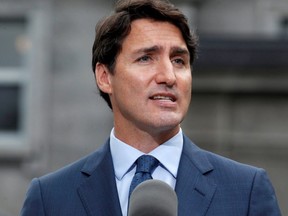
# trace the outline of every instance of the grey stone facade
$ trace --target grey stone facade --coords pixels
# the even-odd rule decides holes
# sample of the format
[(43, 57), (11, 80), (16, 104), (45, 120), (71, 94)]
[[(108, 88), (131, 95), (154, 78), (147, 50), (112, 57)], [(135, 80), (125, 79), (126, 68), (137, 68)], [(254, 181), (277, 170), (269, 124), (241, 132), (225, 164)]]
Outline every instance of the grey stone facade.
[[(283, 215), (288, 215), (287, 201), (288, 181), (287, 167), (288, 163), (288, 134), (288, 65), (286, 61), (288, 49), (284, 26), (278, 21), (288, 13), (288, 6), (286, 0), (272, 0), (259, 1), (255, 0), (236, 1), (224, 0), (190, 1), (173, 2), (179, 5), (191, 19), (191, 23), (200, 35), (199, 61), (193, 71), (193, 93), (191, 106), (187, 118), (182, 125), (184, 132), (199, 146), (236, 160), (266, 169), (275, 187)], [(31, 87), (25, 110), (27, 123), (25, 146), (21, 151), (2, 144), (0, 133), (0, 215), (7, 216), (17, 215), (22, 205), (27, 187), (32, 178), (57, 169), (93, 151), (106, 140), (113, 125), (112, 113), (99, 96), (91, 68), (91, 48), (94, 37), (94, 28), (97, 21), (110, 12), (113, 1), (97, 1), (87, 0), (83, 1), (67, 0), (56, 1), (32, 0), (23, 1), (15, 0), (1, 0), (0, 5), (0, 17), (15, 16), (28, 16), (32, 24), (30, 31), (31, 52), (28, 56), (27, 64), (31, 70), (29, 83)], [(269, 53), (277, 53), (277, 58)]]

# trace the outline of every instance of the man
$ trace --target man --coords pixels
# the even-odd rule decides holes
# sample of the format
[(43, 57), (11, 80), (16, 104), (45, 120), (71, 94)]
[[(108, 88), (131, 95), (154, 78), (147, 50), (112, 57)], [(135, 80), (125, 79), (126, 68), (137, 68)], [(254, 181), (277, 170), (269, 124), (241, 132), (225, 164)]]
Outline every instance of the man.
[(194, 215), (221, 216), (227, 215), (236, 216), (280, 216), (280, 212), (273, 188), (264, 170), (241, 164), (206, 151), (202, 150), (195, 145), (183, 134), (180, 125), (188, 109), (190, 103), (192, 84), (192, 77), (191, 72), (197, 43), (195, 37), (190, 32), (186, 19), (180, 11), (168, 2), (157, 0), (124, 0), (119, 1), (113, 14), (100, 22), (96, 29), (96, 37), (94, 42), (92, 66), (100, 93), (113, 111), (114, 119), (114, 127), (108, 140), (98, 151), (58, 171), (33, 180), (27, 194), (21, 215), (37, 216), (42, 215), (48, 216), (67, 215), (113, 216), (127, 215), (128, 204), (130, 194), (133, 189), (135, 171), (140, 167), (138, 158), (143, 155), (149, 155), (155, 166), (149, 174), (152, 178), (162, 180), (171, 186), (176, 191), (178, 199), (178, 216)]

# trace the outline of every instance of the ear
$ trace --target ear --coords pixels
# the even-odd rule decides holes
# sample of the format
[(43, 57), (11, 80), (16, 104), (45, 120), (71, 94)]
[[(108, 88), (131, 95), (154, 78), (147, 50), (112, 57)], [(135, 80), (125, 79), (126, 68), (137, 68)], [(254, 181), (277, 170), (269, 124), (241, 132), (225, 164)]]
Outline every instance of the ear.
[(101, 63), (97, 63), (95, 69), (95, 77), (97, 85), (101, 91), (102, 91), (108, 94), (112, 92), (111, 83), (111, 76), (112, 76), (108, 69), (105, 65)]

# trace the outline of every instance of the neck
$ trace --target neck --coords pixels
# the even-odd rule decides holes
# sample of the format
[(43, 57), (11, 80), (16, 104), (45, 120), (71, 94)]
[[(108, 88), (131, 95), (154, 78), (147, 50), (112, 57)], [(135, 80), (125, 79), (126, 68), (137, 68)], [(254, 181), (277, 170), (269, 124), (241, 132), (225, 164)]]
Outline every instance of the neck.
[(180, 129), (180, 125), (172, 129), (159, 131), (151, 130), (149, 131), (145, 130), (141, 130), (138, 128), (133, 128), (132, 130), (127, 128), (122, 127), (118, 127), (116, 123), (114, 126), (114, 130), (115, 136), (116, 137), (120, 140), (144, 153), (149, 153), (160, 145), (168, 140), (174, 136), (178, 133)]

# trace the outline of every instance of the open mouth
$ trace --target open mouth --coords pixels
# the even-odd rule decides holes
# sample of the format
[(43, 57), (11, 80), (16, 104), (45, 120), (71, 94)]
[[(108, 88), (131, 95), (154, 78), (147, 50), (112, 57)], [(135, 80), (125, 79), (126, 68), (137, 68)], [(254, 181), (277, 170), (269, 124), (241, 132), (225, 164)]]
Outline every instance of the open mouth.
[(168, 101), (166, 100), (174, 102), (176, 101), (176, 98), (173, 96), (168, 96), (160, 95), (156, 95), (149, 98), (152, 100), (161, 100), (165, 101), (163, 100)]

